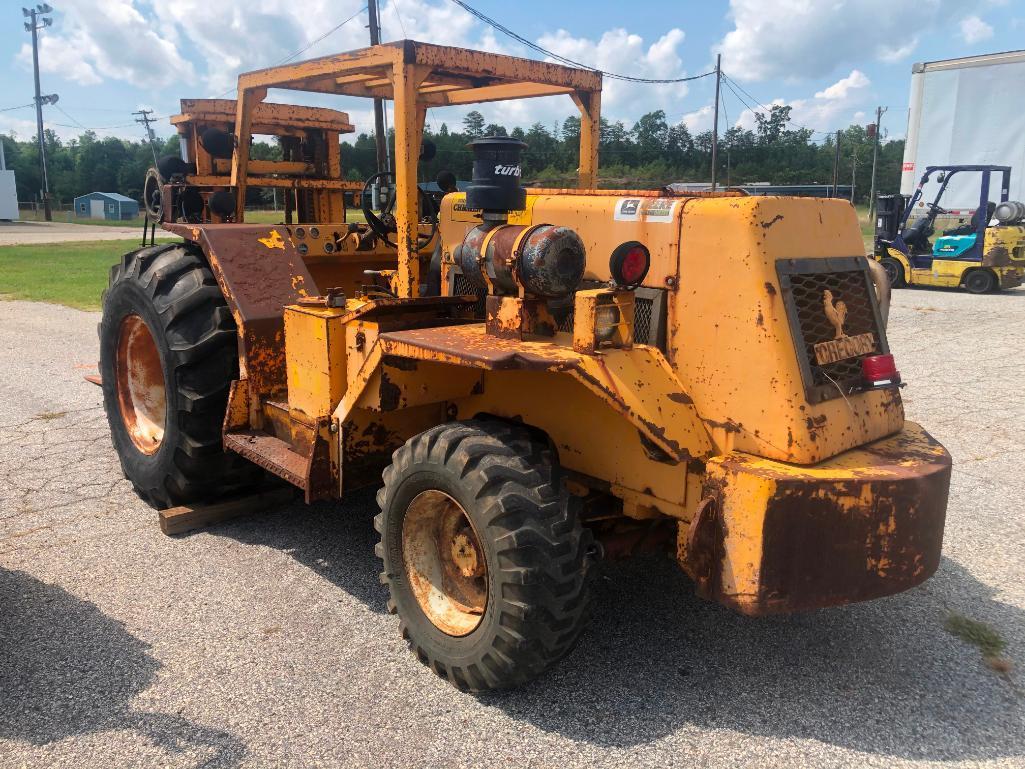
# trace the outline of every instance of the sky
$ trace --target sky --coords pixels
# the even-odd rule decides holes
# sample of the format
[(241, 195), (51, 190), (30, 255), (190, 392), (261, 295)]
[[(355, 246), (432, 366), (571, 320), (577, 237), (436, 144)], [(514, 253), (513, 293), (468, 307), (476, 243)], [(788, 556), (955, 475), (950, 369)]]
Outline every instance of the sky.
[[(815, 138), (853, 123), (872, 123), (877, 105), (889, 108), (883, 119), (884, 134), (895, 139), (904, 136), (912, 63), (1025, 48), (1025, 0), (693, 0), (519, 0), (468, 0), (470, 5), (543, 48), (604, 71), (650, 78), (679, 78), (711, 71), (718, 53), (729, 79), (723, 89), (723, 125), (753, 126), (754, 112), (774, 103), (792, 104), (793, 123), (816, 131)], [(305, 48), (293, 61), (364, 47), (368, 42), (365, 0), (51, 0), (53, 25), (40, 33), (42, 92), (60, 96), (57, 105), (44, 107), (44, 122), (63, 138), (73, 138), (89, 127), (99, 134), (139, 139), (145, 135), (130, 113), (143, 107), (155, 111), (157, 135), (171, 135), (167, 117), (177, 112), (178, 98), (231, 97), (238, 73), (276, 64)], [(381, 0), (382, 40), (412, 39), (537, 58), (542, 57), (481, 22), (449, 0)], [(694, 132), (711, 128), (714, 77), (688, 83), (644, 85), (606, 79), (602, 103), (604, 117), (631, 125), (642, 113), (662, 108), (670, 123), (684, 122)], [(35, 129), (33, 99), (31, 44), (18, 0), (0, 0), (0, 131), (31, 139)], [(479, 105), (487, 121), (514, 127), (540, 122), (550, 126), (577, 112), (567, 96)], [(358, 132), (372, 132), (370, 103), (363, 99), (271, 92), (269, 100), (328, 106), (347, 111)], [(431, 109), (427, 122), (436, 130), (442, 122), (458, 128), (467, 108)]]

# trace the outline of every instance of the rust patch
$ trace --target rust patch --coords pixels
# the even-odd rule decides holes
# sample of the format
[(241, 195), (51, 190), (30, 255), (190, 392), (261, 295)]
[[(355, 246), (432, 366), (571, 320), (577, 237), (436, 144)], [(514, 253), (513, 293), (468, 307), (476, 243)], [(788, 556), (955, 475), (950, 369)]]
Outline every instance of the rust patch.
[(1011, 255), (1009, 250), (1003, 246), (994, 246), (985, 253), (981, 262), (983, 266), (997, 267), (1010, 266), (1011, 262)]
[(396, 410), (400, 407), (402, 391), (400, 387), (390, 380), (386, 372), (382, 370), (381, 374), (380, 393), (380, 403), (382, 411), (392, 411)]
[(685, 393), (678, 392), (667, 393), (667, 398), (673, 402), (685, 405), (690, 405), (694, 403), (693, 399)]
[(760, 225), (764, 230), (767, 230), (773, 226), (778, 222), (783, 220), (784, 216), (782, 214), (778, 214), (770, 220), (766, 222), (761, 222)]
[(777, 291), (774, 285), (771, 282), (767, 281), (764, 284), (767, 293), (770, 298), (775, 298)]
[(738, 433), (742, 431), (742, 426), (730, 419), (721, 422), (707, 419), (702, 419), (706, 424), (711, 427), (725, 430), (728, 433)]

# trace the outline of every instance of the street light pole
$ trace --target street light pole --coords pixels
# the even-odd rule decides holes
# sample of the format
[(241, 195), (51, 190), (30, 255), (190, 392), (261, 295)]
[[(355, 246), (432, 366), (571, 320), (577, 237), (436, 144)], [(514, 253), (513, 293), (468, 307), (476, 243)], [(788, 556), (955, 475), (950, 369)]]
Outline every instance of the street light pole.
[(721, 54), (717, 54), (716, 67), (715, 71), (716, 75), (715, 98), (712, 141), (711, 156), (711, 191), (716, 191), (717, 186), (718, 170), (717, 166), (718, 156), (718, 135), (721, 73)]
[(875, 223), (876, 201), (876, 180), (878, 156), (880, 143), (881, 125), (881, 119), (887, 108), (881, 106), (877, 108), (877, 117), (874, 132), (873, 152), (871, 178), (869, 209), (870, 214), (869, 218), (871, 222)]
[(44, 3), (30, 9), (23, 8), (23, 15), (31, 20), (25, 23), (25, 29), (31, 32), (32, 40), (36, 115), (37, 119), (37, 136), (39, 148), (44, 216), (46, 221), (52, 221), (52, 214), (49, 195), (42, 113), (43, 98), (41, 92), (38, 49), (38, 30), (52, 25), (52, 19), (44, 15), (52, 12), (52, 7)]

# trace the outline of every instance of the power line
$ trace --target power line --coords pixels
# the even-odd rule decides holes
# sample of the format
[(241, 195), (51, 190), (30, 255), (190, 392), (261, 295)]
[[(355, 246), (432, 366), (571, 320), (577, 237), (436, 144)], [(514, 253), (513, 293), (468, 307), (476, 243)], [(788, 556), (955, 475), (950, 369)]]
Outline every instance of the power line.
[(84, 130), (89, 130), (72, 116), (68, 113), (60, 106), (54, 102), (53, 106), (75, 124), (75, 126), (80, 128)]
[(34, 103), (28, 103), (30, 104), (23, 105), (4, 108), (0, 109), (0, 112), (3, 112), (34, 107)]
[(597, 72), (607, 78), (631, 82), (653, 84), (667, 84), (688, 82), (700, 79), (715, 74), (715, 70), (698, 75), (688, 77), (659, 79), (653, 78), (645, 78), (604, 71), (557, 54), (541, 46), (518, 34), (491, 18), (461, 0), (451, 1), (479, 20), (538, 53), (556, 60), (564, 64)]
[[(731, 83), (762, 109), (760, 110), (768, 115), (772, 115), (772, 110), (763, 104), (743, 88), (740, 84), (724, 73), (723, 77), (727, 82), (728, 86)], [(809, 131), (814, 134), (830, 135), (831, 131), (822, 131), (805, 126), (800, 124), (788, 117), (786, 121), (800, 129)], [(745, 102), (745, 105), (754, 112), (760, 111), (753, 108)], [(733, 88), (730, 90), (742, 101), (739, 96)]]

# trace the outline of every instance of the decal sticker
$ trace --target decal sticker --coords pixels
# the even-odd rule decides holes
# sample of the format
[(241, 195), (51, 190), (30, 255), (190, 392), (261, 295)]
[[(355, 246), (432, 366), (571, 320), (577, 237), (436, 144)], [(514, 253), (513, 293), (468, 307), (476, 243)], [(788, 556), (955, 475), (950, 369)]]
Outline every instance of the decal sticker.
[(639, 198), (628, 198), (617, 201), (614, 213), (614, 219), (618, 221), (639, 221), (639, 216), (640, 208), (642, 200)]
[(673, 221), (678, 200), (669, 198), (625, 198), (617, 201), (614, 211), (614, 221), (643, 221), (647, 223), (667, 223)]

